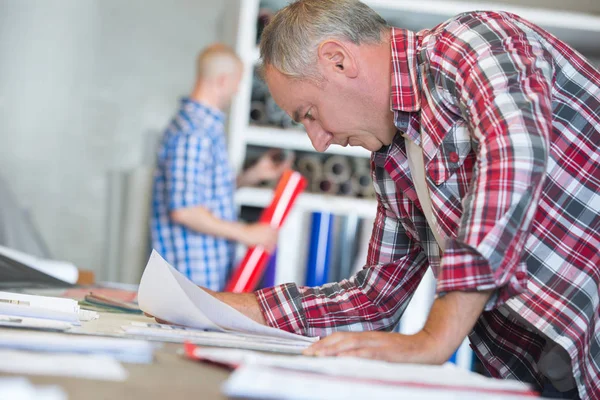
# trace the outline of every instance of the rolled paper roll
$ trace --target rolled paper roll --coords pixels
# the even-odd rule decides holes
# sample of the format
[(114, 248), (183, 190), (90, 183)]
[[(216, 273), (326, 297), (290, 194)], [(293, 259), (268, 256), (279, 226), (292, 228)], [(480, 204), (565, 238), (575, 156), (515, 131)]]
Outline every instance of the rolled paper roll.
[(353, 158), (353, 167), (355, 172), (368, 173), (370, 173), (370, 160), (365, 158)]
[(255, 124), (259, 124), (263, 125), (268, 122), (267, 117), (266, 111), (266, 107), (264, 103), (260, 101), (252, 101), (250, 107), (250, 121)]
[(371, 175), (369, 170), (364, 171), (362, 170), (360, 171), (356, 171), (352, 179), (357, 189), (357, 194), (367, 198), (374, 197), (375, 195), (375, 191), (372, 180)]
[(350, 162), (348, 158), (344, 156), (336, 155), (328, 158), (325, 162), (323, 166), (323, 173), (325, 178), (335, 183), (340, 184), (349, 180), (350, 180), (352, 174), (352, 170)]
[(342, 196), (346, 196), (353, 197), (357, 196), (359, 192), (358, 187), (355, 180), (351, 179), (348, 180), (343, 182), (339, 184), (339, 190), (338, 194)]
[(336, 195), (339, 191), (339, 184), (336, 183), (331, 181), (326, 178), (317, 181), (317, 186), (315, 187), (315, 191), (324, 194)]
[(323, 177), (323, 165), (321, 159), (318, 157), (305, 155), (298, 158), (296, 165), (299, 172), (308, 180), (311, 185), (315, 182), (321, 180)]

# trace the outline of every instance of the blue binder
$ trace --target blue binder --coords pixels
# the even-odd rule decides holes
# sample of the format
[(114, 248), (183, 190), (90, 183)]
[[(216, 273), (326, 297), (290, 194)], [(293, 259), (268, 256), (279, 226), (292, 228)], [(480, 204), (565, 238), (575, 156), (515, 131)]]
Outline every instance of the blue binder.
[(312, 215), (310, 243), (306, 274), (306, 284), (309, 286), (320, 286), (328, 282), (329, 268), (331, 252), (333, 241), (333, 214), (325, 212), (313, 212)]

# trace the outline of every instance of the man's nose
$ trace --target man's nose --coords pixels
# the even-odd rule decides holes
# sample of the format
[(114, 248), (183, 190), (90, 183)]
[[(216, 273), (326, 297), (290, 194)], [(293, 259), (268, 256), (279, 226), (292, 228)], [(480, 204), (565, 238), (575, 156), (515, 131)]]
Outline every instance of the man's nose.
[(316, 126), (314, 123), (309, 126), (304, 125), (313, 146), (318, 152), (324, 152), (328, 148), (329, 144), (330, 135), (324, 130), (320, 126)]

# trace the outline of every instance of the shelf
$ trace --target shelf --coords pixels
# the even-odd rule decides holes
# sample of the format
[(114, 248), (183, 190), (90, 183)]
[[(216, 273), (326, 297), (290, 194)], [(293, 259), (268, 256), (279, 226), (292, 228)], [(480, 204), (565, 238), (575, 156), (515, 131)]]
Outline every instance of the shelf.
[[(365, 218), (374, 218), (377, 207), (376, 199), (364, 199), (339, 196), (323, 195), (312, 193), (302, 193), (298, 199), (295, 208), (299, 210), (308, 211), (315, 211), (332, 212), (338, 214), (355, 214)], [(266, 207), (271, 202), (273, 195), (273, 190), (266, 188), (242, 188), (236, 191), (235, 200), (238, 205), (258, 207)]]
[(451, 1), (427, 0), (416, 2), (409, 0), (365, 0), (366, 3), (382, 15), (389, 23), (398, 25), (399, 27), (414, 30), (418, 30), (432, 27), (451, 17), (464, 12), (476, 10), (486, 10), (507, 11), (518, 15), (542, 27), (584, 54), (600, 54), (600, 15), (595, 15), (564, 10), (506, 4), (499, 2)]
[[(451, 17), (464, 12), (476, 10), (486, 10), (505, 11), (514, 13), (542, 27), (587, 56), (600, 55), (600, 15), (588, 13), (538, 7), (530, 7), (499, 2), (435, 0), (364, 0), (364, 2), (375, 10), (392, 25), (416, 31), (423, 29), (429, 29)], [(288, 0), (273, 0), (268, 3), (273, 7), (278, 9), (288, 4)]]
[[(250, 145), (269, 147), (274, 147), (299, 151), (314, 152), (316, 151), (313, 146), (305, 131), (298, 129), (285, 129), (273, 127), (249, 126), (246, 130), (246, 143)], [(361, 147), (343, 147), (332, 145), (324, 154), (337, 154), (356, 157), (370, 158), (371, 152)]]

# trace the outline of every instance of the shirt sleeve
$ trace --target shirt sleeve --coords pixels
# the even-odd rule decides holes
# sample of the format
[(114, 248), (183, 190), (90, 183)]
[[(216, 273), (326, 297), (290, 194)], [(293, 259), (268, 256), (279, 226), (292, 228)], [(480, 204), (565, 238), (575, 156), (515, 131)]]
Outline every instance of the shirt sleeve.
[(173, 210), (204, 205), (206, 200), (205, 199), (208, 166), (210, 162), (210, 144), (207, 138), (191, 134), (183, 134), (174, 138), (167, 148), (165, 159), (165, 176), (169, 210)]
[[(387, 330), (392, 328), (399, 320), (420, 281), (426, 269), (424, 265), (426, 258), (420, 246), (407, 234), (397, 216), (388, 205), (390, 201), (408, 201), (395, 191), (395, 186), (388, 175), (384, 183), (376, 184), (378, 207), (370, 241), (366, 266), (350, 279), (313, 288), (301, 287), (291, 283), (257, 291), (256, 295), (267, 323), (271, 326), (308, 336), (326, 336), (337, 330), (352, 331), (377, 330)], [(386, 199), (387, 195), (381, 193), (387, 183), (392, 199)], [(380, 180), (374, 176), (374, 182)]]
[(493, 309), (512, 297), (525, 291), (527, 287), (527, 268), (524, 261), (524, 249), (540, 199), (547, 161), (552, 118), (551, 87), (553, 69), (550, 56), (532, 32), (505, 18), (493, 18), (488, 14), (475, 19), (453, 42), (454, 59), (461, 60), (440, 79), (442, 86), (452, 88), (455, 84), (455, 94), (474, 141), (478, 143), (476, 164), (470, 188), (463, 202), (463, 215), (457, 237), (448, 241), (441, 265), (437, 286), (438, 295), (453, 291), (477, 291), (492, 290), (493, 294), (486, 306), (486, 310)]

